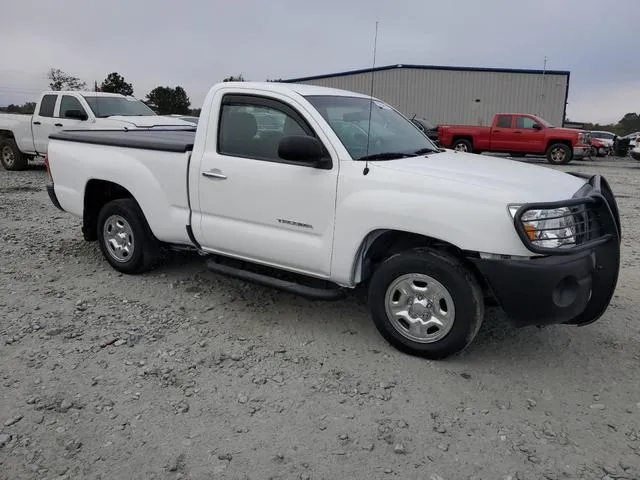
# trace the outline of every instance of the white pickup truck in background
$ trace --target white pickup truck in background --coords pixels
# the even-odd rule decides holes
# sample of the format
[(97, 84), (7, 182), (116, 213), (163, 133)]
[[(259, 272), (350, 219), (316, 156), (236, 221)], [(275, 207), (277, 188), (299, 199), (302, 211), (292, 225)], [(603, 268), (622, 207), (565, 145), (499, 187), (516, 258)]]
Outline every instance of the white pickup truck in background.
[(361, 94), (307, 85), (241, 82), (227, 82), (213, 86), (207, 95), (196, 131), (69, 131), (52, 134), (46, 163), (50, 182), (47, 187), (53, 205), (83, 219), (82, 232), (86, 241), (97, 240), (105, 258), (118, 272), (140, 273), (154, 266), (161, 248), (193, 249), (204, 255), (210, 270), (317, 299), (340, 299), (347, 292), (363, 293), (378, 330), (396, 349), (437, 360), (462, 350), (473, 340), (482, 322), (486, 299), (494, 299), (517, 326), (563, 323), (582, 326), (597, 320), (609, 306), (619, 273), (621, 229), (616, 201), (607, 181), (599, 175), (568, 174), (553, 169), (505, 159), (439, 149), (412, 122), (385, 103)]
[(50, 134), (69, 129), (109, 129), (165, 127), (169, 126), (178, 127), (182, 126), (193, 127), (193, 123), (177, 118), (160, 116), (141, 101), (133, 97), (110, 93), (82, 91), (45, 91), (40, 96), (33, 115), (15, 114), (0, 114), (0, 162), (6, 170), (20, 170), (27, 167), (29, 159), (46, 154)]

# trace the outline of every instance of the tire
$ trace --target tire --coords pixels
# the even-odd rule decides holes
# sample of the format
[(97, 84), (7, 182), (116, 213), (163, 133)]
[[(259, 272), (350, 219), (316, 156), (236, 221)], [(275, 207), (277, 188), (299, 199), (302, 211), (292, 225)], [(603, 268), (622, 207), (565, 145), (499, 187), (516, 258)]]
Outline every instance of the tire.
[(14, 139), (10, 138), (0, 139), (0, 162), (6, 170), (11, 171), (23, 170), (27, 168), (28, 164), (28, 157), (20, 151)]
[(473, 149), (472, 143), (469, 140), (465, 139), (459, 139), (454, 142), (452, 146), (453, 150), (459, 151), (467, 153), (472, 153)]
[(565, 144), (561, 143), (556, 143), (549, 146), (547, 150), (546, 155), (548, 162), (555, 165), (568, 164), (572, 159), (572, 151), (570, 147)]
[[(368, 303), (373, 321), (380, 334), (395, 348), (407, 354), (435, 360), (444, 358), (462, 351), (473, 341), (482, 323), (484, 315), (483, 292), (476, 279), (460, 260), (449, 254), (425, 248), (418, 248), (392, 255), (381, 263), (372, 275), (368, 291)], [(413, 318), (418, 325), (428, 318), (433, 320), (436, 309), (443, 315), (442, 327), (434, 326), (424, 328), (419, 332), (409, 333), (407, 317)], [(393, 316), (393, 303), (412, 314)], [(434, 287), (433, 293), (428, 295), (428, 288), (421, 294), (421, 288), (424, 281)], [(396, 284), (404, 280), (405, 291), (411, 291), (409, 295), (399, 294), (400, 289)], [(440, 303), (440, 299), (444, 300), (444, 305)], [(451, 315), (447, 322), (446, 315)], [(403, 322), (396, 320), (402, 318)]]
[[(135, 274), (142, 273), (150, 269), (155, 265), (160, 253), (160, 244), (151, 231), (142, 211), (134, 199), (128, 198), (110, 201), (100, 210), (97, 223), (97, 232), (98, 240), (103, 256), (115, 270), (128, 274)], [(121, 245), (113, 245), (119, 239), (109, 238), (109, 231), (118, 233), (126, 239), (128, 250)]]

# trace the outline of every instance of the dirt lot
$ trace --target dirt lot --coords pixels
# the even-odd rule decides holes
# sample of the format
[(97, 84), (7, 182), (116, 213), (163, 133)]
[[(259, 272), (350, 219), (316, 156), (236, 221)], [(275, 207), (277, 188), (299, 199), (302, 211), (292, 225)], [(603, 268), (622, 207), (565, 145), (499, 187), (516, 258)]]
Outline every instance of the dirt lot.
[(602, 173), (610, 180), (619, 199), (623, 221), (623, 267), (616, 296), (605, 317), (591, 326), (512, 329), (498, 311), (491, 312), (473, 346), (460, 356), (436, 363), (400, 354), (381, 339), (363, 307), (352, 302), (316, 303), (207, 273), (196, 255), (173, 254), (158, 270), (140, 277), (120, 276), (100, 256), (97, 244), (82, 241), (78, 220), (54, 209), (44, 191), (45, 171), (37, 167), (24, 172), (0, 172), (0, 479), (298, 479), (385, 478), (438, 480), (483, 479), (640, 479), (640, 331), (639, 312), (640, 164), (628, 159), (574, 162), (563, 169)]

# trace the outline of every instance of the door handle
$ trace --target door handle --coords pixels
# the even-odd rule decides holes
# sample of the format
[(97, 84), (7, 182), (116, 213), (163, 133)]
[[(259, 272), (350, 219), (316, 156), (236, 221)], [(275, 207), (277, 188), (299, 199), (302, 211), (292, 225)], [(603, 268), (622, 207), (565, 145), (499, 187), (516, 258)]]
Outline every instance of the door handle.
[(224, 179), (222, 180), (227, 179), (227, 176), (225, 175), (217, 169), (213, 169), (213, 170), (202, 172), (202, 175), (209, 178)]
[(54, 126), (58, 127), (62, 127), (64, 125), (61, 123), (55, 123)]
[(500, 130), (495, 130), (494, 128), (493, 133), (502, 133), (502, 131)]
[(513, 133), (521, 134), (523, 132), (519, 131), (514, 131)]
[(41, 122), (39, 121), (34, 121), (33, 124), (36, 125), (41, 125)]

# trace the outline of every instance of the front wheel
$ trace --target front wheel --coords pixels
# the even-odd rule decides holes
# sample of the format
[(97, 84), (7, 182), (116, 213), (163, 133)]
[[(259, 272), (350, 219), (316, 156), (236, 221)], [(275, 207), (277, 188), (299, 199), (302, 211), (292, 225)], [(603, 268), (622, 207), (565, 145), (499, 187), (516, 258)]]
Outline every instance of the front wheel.
[(562, 143), (557, 143), (549, 146), (547, 150), (547, 159), (549, 163), (556, 165), (566, 164), (570, 162), (572, 158), (572, 152), (571, 148), (567, 145)]
[(153, 267), (159, 255), (160, 247), (159, 243), (151, 231), (142, 211), (136, 201), (131, 198), (113, 200), (106, 204), (101, 210), (98, 216), (98, 240), (103, 255), (113, 268), (123, 273), (134, 274), (143, 272)]
[(380, 334), (393, 346), (399, 350), (412, 355), (433, 359), (441, 359), (460, 352), (466, 348), (475, 337), (483, 321), (484, 313), (483, 292), (474, 276), (457, 258), (442, 252), (423, 248), (419, 248), (393, 255), (380, 264), (373, 274), (369, 287), (368, 302), (373, 320)]

